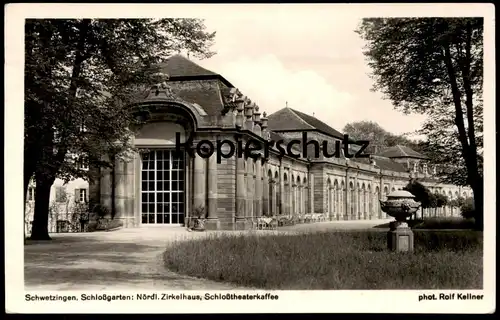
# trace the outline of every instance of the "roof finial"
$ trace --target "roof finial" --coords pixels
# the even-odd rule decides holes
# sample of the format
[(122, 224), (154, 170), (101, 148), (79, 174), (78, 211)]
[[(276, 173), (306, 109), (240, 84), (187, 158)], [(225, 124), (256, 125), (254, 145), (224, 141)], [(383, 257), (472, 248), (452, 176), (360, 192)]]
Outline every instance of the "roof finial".
[(286, 101), (286, 108), (288, 108), (288, 101)]

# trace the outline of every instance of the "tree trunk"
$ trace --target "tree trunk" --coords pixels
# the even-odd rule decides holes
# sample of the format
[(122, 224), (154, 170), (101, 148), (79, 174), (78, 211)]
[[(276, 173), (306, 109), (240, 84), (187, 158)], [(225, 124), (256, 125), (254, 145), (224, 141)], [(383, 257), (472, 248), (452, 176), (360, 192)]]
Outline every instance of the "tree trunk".
[(29, 185), (33, 172), (28, 173), (29, 171), (30, 170), (26, 170), (26, 166), (25, 164), (24, 173), (24, 189), (23, 214), (24, 220), (23, 218), (24, 223), (23, 225), (24, 239), (24, 243), (26, 243), (26, 228), (25, 224), (26, 218), (26, 210), (27, 196)]
[(37, 178), (36, 181), (35, 206), (35, 211), (34, 218), (30, 240), (35, 240), (52, 240), (51, 239), (48, 233), (48, 222), (50, 199), (50, 192), (52, 184), (50, 180), (41, 178)]
[(480, 231), (484, 230), (484, 209), (483, 196), (484, 194), (483, 185), (482, 181), (478, 181), (472, 185), (474, 196), (475, 224), (475, 229)]

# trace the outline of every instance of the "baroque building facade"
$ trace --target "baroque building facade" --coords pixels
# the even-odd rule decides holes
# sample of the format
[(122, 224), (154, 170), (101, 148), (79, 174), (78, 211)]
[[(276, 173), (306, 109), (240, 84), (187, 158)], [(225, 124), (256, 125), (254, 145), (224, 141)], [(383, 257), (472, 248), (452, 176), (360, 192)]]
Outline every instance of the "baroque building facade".
[[(379, 201), (392, 191), (402, 188), (414, 177), (435, 192), (446, 194), (450, 199), (473, 196), (469, 188), (443, 184), (432, 178), (433, 173), (425, 157), (404, 146), (396, 146), (366, 158), (346, 158), (341, 143), (345, 136), (317, 118), (287, 107), (268, 116), (253, 102), (222, 76), (201, 67), (181, 55), (171, 57), (160, 69), (166, 80), (140, 94), (131, 106), (131, 111), (146, 123), (137, 132), (133, 142), (138, 151), (130, 161), (118, 161), (112, 178), (110, 170), (100, 170), (101, 180), (83, 188), (91, 206), (98, 203), (108, 207), (115, 201), (116, 219), (121, 219), (126, 227), (136, 227), (148, 225), (183, 225), (197, 207), (206, 212), (207, 229), (249, 229), (256, 218), (261, 216), (280, 215), (323, 214), (330, 220), (382, 219), (387, 217), (380, 209)], [(253, 152), (254, 156), (231, 154), (232, 146), (244, 146), (250, 141), (261, 143), (264, 148)], [(295, 156), (283, 154), (277, 146), (271, 146), (265, 151), (270, 142), (282, 140), (284, 149), (288, 145)], [(459, 214), (457, 208), (441, 208), (438, 214), (447, 216)], [(199, 145), (199, 152), (191, 152), (184, 147), (175, 148), (191, 140), (193, 148)], [(215, 152), (209, 157), (199, 156), (211, 148)], [(69, 190), (68, 194), (74, 194), (76, 200), (83, 200), (82, 196)], [(357, 151), (356, 146), (349, 143), (351, 155)], [(339, 154), (332, 156), (337, 151), (336, 144), (340, 145)], [(80, 191), (82, 182), (75, 184)], [(216, 156), (217, 148), (223, 156)]]

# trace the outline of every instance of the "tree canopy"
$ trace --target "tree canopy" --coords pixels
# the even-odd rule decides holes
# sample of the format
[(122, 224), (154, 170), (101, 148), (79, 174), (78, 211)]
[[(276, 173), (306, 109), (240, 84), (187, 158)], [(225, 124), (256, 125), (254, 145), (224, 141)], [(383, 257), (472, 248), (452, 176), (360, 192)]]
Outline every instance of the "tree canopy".
[(406, 113), (421, 113), (429, 115), (429, 119), (422, 129), (422, 133), (427, 134), (430, 148), (437, 162), (444, 163), (448, 168), (442, 175), (453, 182), (467, 184), (473, 189), (476, 212), (476, 221), (478, 228), (482, 228), (483, 184), (481, 153), (482, 149), (483, 33), (483, 18), (369, 18), (363, 20), (357, 31), (366, 42), (365, 55), (371, 68), (374, 85), (373, 89), (382, 92), (387, 99), (391, 100), (396, 109)]
[(102, 157), (108, 155), (125, 156), (130, 149), (131, 126), (135, 121), (127, 107), (131, 98), (140, 88), (151, 83), (157, 70), (156, 65), (170, 55), (182, 51), (188, 51), (201, 58), (211, 57), (214, 53), (210, 49), (216, 32), (207, 32), (202, 20), (196, 19), (28, 19), (25, 25), (25, 123), (24, 170), (25, 195), (31, 176), (35, 176), (37, 187), (35, 202), (35, 213), (32, 238), (48, 238), (47, 227), (48, 200), (50, 188), (56, 177), (68, 180), (75, 178), (93, 179), (91, 174), (76, 162), (87, 162), (94, 166), (112, 166), (114, 157)]
[(422, 208), (433, 208), (437, 206), (436, 199), (433, 193), (424, 185), (417, 181), (410, 181), (403, 189), (409, 192), (415, 196), (415, 201), (420, 202)]
[(370, 142), (368, 153), (377, 153), (383, 150), (383, 149), (397, 145), (404, 145), (409, 147), (418, 152), (425, 152), (424, 148), (425, 144), (423, 141), (415, 140), (409, 138), (404, 135), (398, 135), (387, 131), (377, 123), (372, 121), (359, 121), (346, 124), (343, 129), (344, 133), (357, 140), (366, 140)]

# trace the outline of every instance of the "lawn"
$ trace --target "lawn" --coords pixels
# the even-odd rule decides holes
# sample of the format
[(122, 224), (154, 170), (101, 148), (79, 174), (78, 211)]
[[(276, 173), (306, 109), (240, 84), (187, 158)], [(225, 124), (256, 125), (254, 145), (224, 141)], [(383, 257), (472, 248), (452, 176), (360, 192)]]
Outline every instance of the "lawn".
[(374, 231), (349, 231), (291, 235), (216, 235), (203, 239), (176, 243), (168, 247), (164, 255), (165, 264), (168, 269), (184, 274), (219, 281), (230, 282), (241, 286), (266, 289), (287, 290), (297, 290), (314, 289), (318, 290), (339, 289), (343, 290), (356, 289), (479, 289), (483, 287), (482, 274), (483, 249), (482, 233), (473, 231), (415, 231), (415, 253), (393, 253), (386, 250), (386, 233)]

